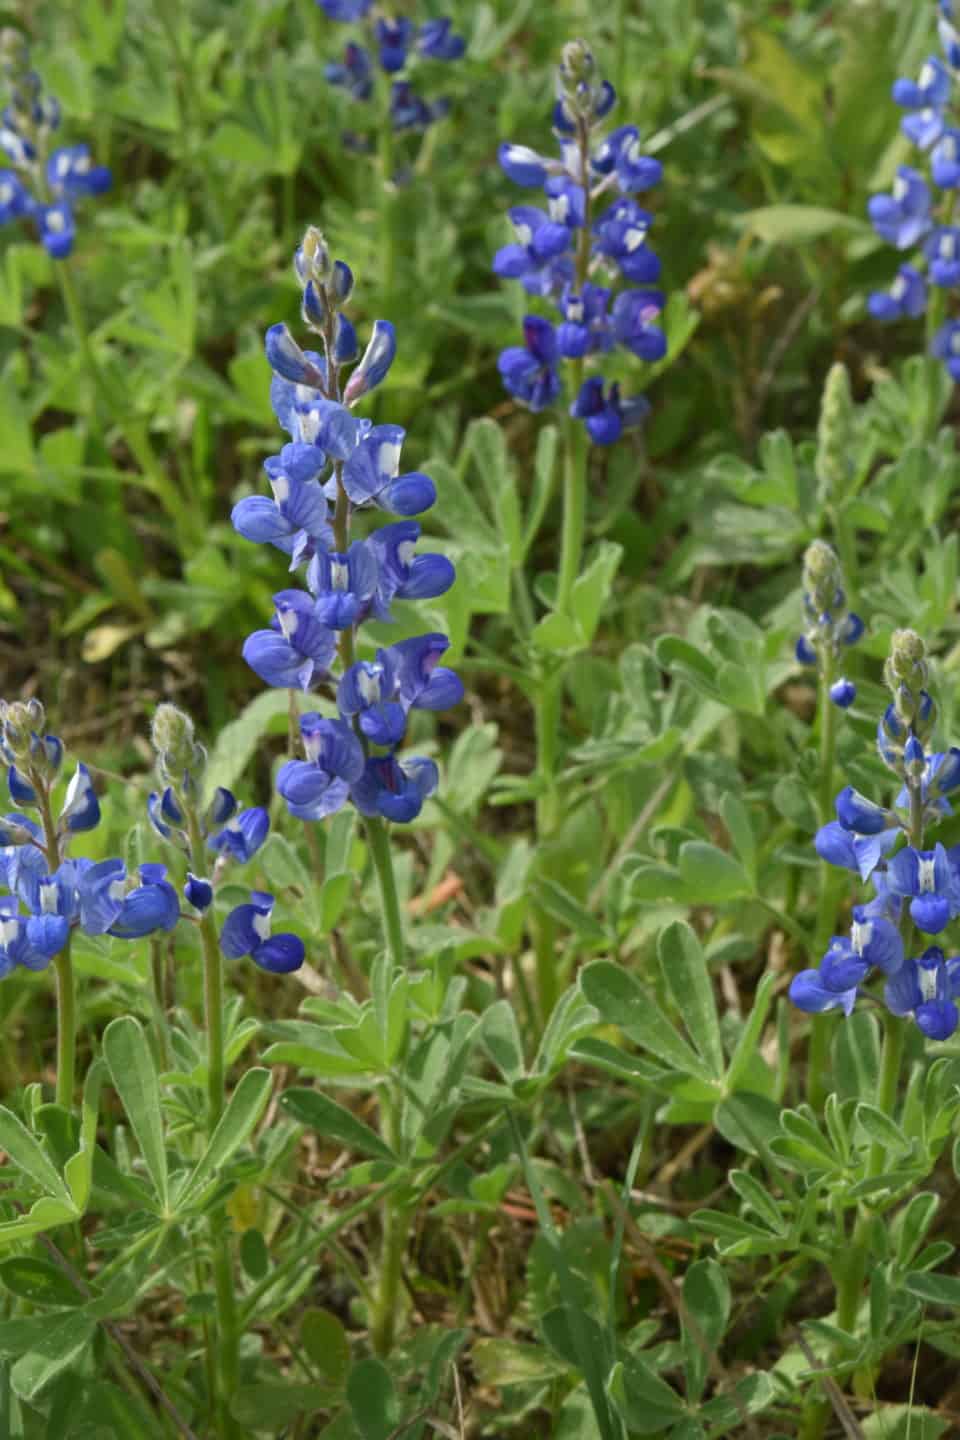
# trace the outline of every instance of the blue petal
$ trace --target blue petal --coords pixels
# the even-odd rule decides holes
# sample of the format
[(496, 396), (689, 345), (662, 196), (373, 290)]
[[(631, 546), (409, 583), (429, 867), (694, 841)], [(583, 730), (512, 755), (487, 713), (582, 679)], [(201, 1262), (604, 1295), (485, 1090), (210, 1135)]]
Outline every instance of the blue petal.
[(298, 936), (288, 933), (283, 933), (272, 937), (258, 945), (251, 953), (254, 961), (260, 968), (271, 973), (281, 974), (294, 972), (301, 967), (305, 958), (305, 946)]

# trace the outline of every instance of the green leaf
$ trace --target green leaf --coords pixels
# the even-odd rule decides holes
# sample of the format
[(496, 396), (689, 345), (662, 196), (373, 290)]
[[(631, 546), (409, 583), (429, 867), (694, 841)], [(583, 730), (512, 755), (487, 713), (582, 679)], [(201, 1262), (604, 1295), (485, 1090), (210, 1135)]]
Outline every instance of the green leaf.
[(347, 1399), (354, 1422), (363, 1440), (390, 1440), (401, 1419), (400, 1406), (389, 1371), (379, 1360), (371, 1357), (359, 1361), (350, 1371), (346, 1389)]
[(17, 1256), (0, 1262), (0, 1282), (11, 1293), (38, 1305), (73, 1306), (83, 1303), (84, 1297), (61, 1267), (39, 1257)]
[(658, 955), (661, 971), (675, 1003), (683, 1016), (685, 1027), (692, 1041), (717, 1080), (722, 1078), (724, 1071), (724, 1058), (713, 987), (701, 945), (695, 933), (685, 921), (675, 921), (662, 931), (658, 943)]
[(932, 1223), (940, 1204), (939, 1196), (931, 1192), (921, 1192), (913, 1195), (896, 1222), (896, 1231), (898, 1232), (897, 1255), (898, 1264), (903, 1268), (912, 1260)]
[(275, 1436), (283, 1432), (304, 1412), (313, 1413), (330, 1405), (331, 1396), (325, 1387), (291, 1382), (288, 1378), (281, 1381), (241, 1385), (230, 1398), (230, 1410), (233, 1418), (246, 1427)]
[[(13, 1167), (21, 1171), (50, 1196), (55, 1198), (72, 1210), (73, 1206), (69, 1193), (61, 1177), (38, 1142), (15, 1115), (4, 1107), (0, 1106), (0, 1149), (6, 1152)], [(5, 1227), (0, 1226), (0, 1235)]]
[(856, 1121), (872, 1142), (879, 1144), (888, 1153), (898, 1153), (911, 1148), (911, 1143), (894, 1121), (875, 1106), (862, 1101), (856, 1108)]
[(785, 1235), (788, 1228), (786, 1220), (769, 1190), (747, 1171), (739, 1169), (730, 1171), (729, 1177), (730, 1183), (747, 1207), (776, 1234)]
[(751, 890), (756, 890), (757, 845), (749, 813), (741, 799), (733, 791), (728, 791), (720, 800), (720, 814), (729, 833), (738, 857), (749, 879)]
[(845, 212), (817, 206), (797, 204), (778, 204), (756, 208), (739, 216), (739, 222), (762, 242), (775, 245), (806, 244), (841, 230), (852, 235), (872, 238), (873, 232), (867, 223)]
[(727, 1088), (731, 1093), (737, 1090), (759, 1047), (760, 1035), (764, 1025), (775, 990), (777, 977), (769, 972), (762, 977), (757, 987), (752, 1008), (732, 1054), (727, 1075)]
[(606, 930), (583, 905), (560, 884), (548, 878), (541, 878), (535, 882), (533, 888), (538, 904), (552, 916), (586, 943), (603, 944), (607, 938)]
[(217, 1176), (224, 1165), (250, 1136), (266, 1108), (272, 1086), (272, 1076), (269, 1070), (257, 1067), (246, 1071), (229, 1100), (203, 1155), (194, 1170), (179, 1187), (177, 1195), (178, 1208), (187, 1205), (206, 1184)]
[(688, 1400), (696, 1404), (702, 1397), (709, 1371), (729, 1321), (731, 1298), (729, 1283), (721, 1266), (715, 1260), (705, 1259), (692, 1265), (685, 1275), (682, 1289), (685, 1311), (682, 1317), (683, 1344)]
[(98, 1059), (91, 1066), (85, 1079), (81, 1110), (81, 1120), (78, 1151), (66, 1162), (64, 1174), (75, 1205), (80, 1212), (85, 1211), (89, 1199), (92, 1182), (100, 1095), (106, 1071), (103, 1061)]
[(587, 643), (578, 623), (573, 619), (558, 612), (551, 612), (542, 618), (536, 625), (531, 633), (531, 644), (536, 648), (559, 655), (572, 655), (583, 649)]
[(97, 1328), (96, 1321), (82, 1311), (77, 1310), (49, 1321), (46, 1333), (14, 1364), (10, 1373), (10, 1382), (15, 1393), (25, 1401), (33, 1401), (55, 1377), (76, 1361), (90, 1342)]
[(604, 1022), (619, 1026), (629, 1038), (669, 1066), (711, 1085), (716, 1084), (713, 1072), (678, 1033), (652, 996), (633, 975), (612, 962), (600, 960), (587, 966), (581, 973), (580, 983), (587, 1000), (595, 1006)]
[(167, 1161), (163, 1131), (159, 1085), (152, 1052), (142, 1027), (131, 1016), (121, 1016), (108, 1025), (103, 1038), (103, 1052), (110, 1071), (111, 1081), (125, 1109), (164, 1213), (169, 1211), (169, 1191)]
[(376, 1158), (395, 1162), (397, 1157), (387, 1144), (368, 1126), (350, 1111), (319, 1091), (301, 1087), (294, 1087), (283, 1092), (280, 1098), (280, 1105), (299, 1122), (315, 1130), (322, 1139), (334, 1141), (354, 1151)]
[(953, 1308), (960, 1308), (960, 1277), (924, 1272), (910, 1272), (905, 1277), (904, 1284), (909, 1293), (927, 1302)]
[(481, 1044), (496, 1067), (507, 1081), (512, 1084), (523, 1076), (525, 1069), (521, 1037), (514, 1007), (507, 999), (496, 1002), (485, 1010), (481, 1019), (479, 1034)]
[(349, 1370), (351, 1355), (349, 1339), (340, 1319), (330, 1311), (319, 1308), (312, 1308), (304, 1312), (300, 1322), (300, 1340), (306, 1353), (325, 1382), (338, 1389), (344, 1385)]
[(240, 1238), (239, 1248), (241, 1263), (246, 1274), (255, 1281), (261, 1280), (269, 1273), (270, 1265), (269, 1252), (262, 1231), (255, 1227), (244, 1229)]
[(586, 643), (592, 640), (601, 616), (608, 607), (614, 579), (622, 559), (623, 548), (615, 543), (604, 541), (597, 546), (590, 561), (573, 585), (570, 600), (571, 609)]
[(685, 1406), (676, 1392), (658, 1376), (639, 1356), (629, 1354), (612, 1368), (606, 1386), (607, 1393), (631, 1434), (656, 1436), (684, 1417)]

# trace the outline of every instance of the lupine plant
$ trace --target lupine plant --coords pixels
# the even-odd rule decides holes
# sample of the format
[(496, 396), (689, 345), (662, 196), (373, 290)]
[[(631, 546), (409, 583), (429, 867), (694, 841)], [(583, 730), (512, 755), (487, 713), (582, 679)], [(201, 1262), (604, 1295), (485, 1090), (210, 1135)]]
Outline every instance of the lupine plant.
[[(561, 155), (556, 160), (520, 143), (502, 142), (499, 151), (500, 166), (514, 183), (544, 192), (548, 209), (521, 204), (508, 212), (517, 240), (496, 252), (493, 270), (502, 277), (520, 282), (528, 294), (549, 302), (559, 323), (535, 313), (524, 317), (524, 345), (502, 351), (497, 365), (508, 393), (534, 412), (548, 410), (561, 400), (565, 409), (561, 538), (553, 611), (532, 634), (542, 668), (535, 702), (538, 782), (537, 821), (541, 837), (550, 838), (560, 823), (558, 776), (563, 666), (557, 659), (584, 624), (577, 612), (577, 586), (582, 577), (591, 445), (609, 446), (644, 419), (650, 407), (644, 395), (621, 397), (619, 381), (603, 378), (604, 363), (617, 346), (648, 363), (662, 360), (667, 341), (657, 322), (665, 298), (653, 285), (660, 275), (660, 261), (646, 243), (652, 216), (631, 197), (660, 183), (661, 163), (643, 154), (636, 127), (628, 124), (604, 134), (605, 123), (617, 101), (613, 86), (600, 75), (592, 52), (583, 41), (567, 44), (557, 71), (553, 126)], [(543, 922), (538, 939), (538, 986), (543, 1014), (548, 1017), (557, 996), (553, 925)], [(619, 556), (609, 547), (594, 562), (609, 589)], [(613, 291), (620, 277), (635, 287)], [(566, 395), (560, 368), (567, 374)], [(601, 283), (612, 272), (613, 284)]]
[(911, 252), (887, 289), (869, 295), (869, 313), (884, 323), (928, 314), (927, 333), (929, 353), (944, 363), (952, 380), (960, 379), (960, 319), (949, 312), (950, 296), (960, 282), (960, 229), (956, 226), (955, 197), (960, 181), (960, 130), (956, 123), (954, 89), (960, 62), (960, 37), (953, 0), (938, 0), (941, 55), (928, 55), (916, 78), (899, 77), (893, 86), (892, 99), (905, 112), (899, 124), (903, 135), (920, 154), (916, 164), (898, 166), (891, 193), (872, 196), (868, 215), (877, 234), (899, 252)]
[(419, 72), (425, 62), (459, 60), (465, 53), (465, 40), (453, 30), (449, 17), (427, 19), (418, 24), (405, 15), (395, 17), (374, 11), (373, 0), (315, 0), (328, 20), (361, 26), (362, 42), (349, 39), (339, 60), (326, 63), (324, 73), (328, 84), (343, 90), (358, 107), (369, 107), (373, 101), (373, 136), (351, 130), (343, 137), (351, 149), (377, 149), (381, 220), (380, 259), (384, 295), (392, 298), (395, 280), (395, 223), (393, 193), (404, 176), (394, 137), (422, 133), (448, 113), (449, 101), (443, 97), (428, 99), (420, 91)]

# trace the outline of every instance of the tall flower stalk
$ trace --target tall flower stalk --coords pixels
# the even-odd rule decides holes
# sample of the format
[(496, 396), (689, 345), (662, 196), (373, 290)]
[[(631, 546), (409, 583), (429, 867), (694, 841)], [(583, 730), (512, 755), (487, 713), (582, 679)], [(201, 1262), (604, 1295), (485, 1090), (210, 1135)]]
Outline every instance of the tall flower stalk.
[[(578, 40), (563, 47), (552, 122), (561, 153), (558, 160), (511, 141), (500, 146), (499, 162), (509, 178), (523, 187), (543, 190), (547, 211), (526, 204), (510, 210), (516, 240), (496, 253), (493, 269), (502, 277), (519, 281), (528, 293), (553, 305), (555, 319), (532, 313), (523, 319), (524, 345), (507, 348), (498, 359), (506, 390), (534, 413), (547, 410), (559, 401), (564, 389), (560, 365), (566, 370), (567, 398), (564, 416), (560, 540), (554, 611), (575, 629), (574, 588), (583, 568), (591, 444), (609, 446), (642, 421), (650, 408), (644, 396), (622, 397), (618, 381), (604, 382), (603, 363), (618, 346), (647, 363), (662, 360), (667, 342), (657, 322), (665, 297), (652, 286), (660, 276), (660, 262), (645, 241), (653, 217), (630, 197), (659, 183), (661, 164), (642, 153), (637, 128), (626, 124), (603, 136), (603, 125), (617, 100), (612, 85), (600, 76), (588, 45)], [(563, 819), (559, 783), (563, 663), (548, 655), (542, 658), (536, 686), (535, 717), (538, 780), (537, 827), (541, 839), (553, 837)], [(546, 1020), (558, 995), (553, 923), (541, 915), (537, 934), (537, 971), (541, 1014)], [(613, 292), (617, 274), (636, 287)]]
[[(399, 473), (403, 428), (359, 418), (352, 411), (386, 376), (396, 353), (395, 329), (380, 319), (361, 358), (354, 327), (344, 311), (354, 284), (349, 266), (331, 257), (321, 233), (310, 227), (294, 257), (304, 325), (318, 338), (322, 351), (302, 350), (284, 324), (267, 331), (266, 354), (274, 372), (271, 395), (277, 417), (291, 441), (265, 463), (273, 497), (249, 496), (235, 505), (233, 526), (250, 541), (273, 544), (290, 558), (290, 570), (304, 568), (307, 588), (278, 591), (271, 627), (249, 636), (242, 650), (247, 663), (268, 684), (308, 693), (317, 691), (335, 703), (336, 717), (311, 710), (299, 716), (302, 757), (287, 760), (277, 773), (277, 788), (292, 815), (310, 825), (351, 804), (360, 812), (378, 885), (386, 951), (394, 967), (405, 964), (405, 942), (388, 825), (414, 821), (440, 778), (434, 760), (401, 750), (412, 710), (441, 711), (460, 702), (464, 690), (456, 673), (438, 663), (450, 643), (444, 634), (426, 633), (383, 647), (362, 647), (361, 626), (369, 619), (390, 622), (394, 603), (443, 595), (456, 578), (452, 563), (441, 554), (415, 554), (421, 528), (412, 517), (430, 508), (437, 496), (432, 479), (420, 472)], [(376, 1350), (386, 1354), (393, 1342), (408, 1212), (392, 1197), (386, 1202), (377, 1294), (371, 1326)], [(397, 1078), (389, 1076), (379, 1090), (384, 1132), (393, 1135), (403, 1095)], [(354, 526), (377, 511), (402, 517), (353, 539)]]

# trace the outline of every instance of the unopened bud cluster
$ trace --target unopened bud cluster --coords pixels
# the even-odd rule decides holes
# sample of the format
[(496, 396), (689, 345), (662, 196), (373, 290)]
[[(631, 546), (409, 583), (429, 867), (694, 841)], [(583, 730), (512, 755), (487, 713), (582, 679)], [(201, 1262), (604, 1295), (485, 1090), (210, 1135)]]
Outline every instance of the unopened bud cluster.
[[(845, 649), (856, 643), (863, 634), (864, 624), (859, 616), (848, 609), (840, 562), (833, 548), (823, 540), (814, 540), (804, 554), (802, 586), (806, 628), (796, 642), (796, 655), (801, 664), (816, 666), (821, 675), (831, 674)], [(856, 687), (847, 678), (830, 679), (830, 698), (839, 708), (847, 708), (856, 697)]]
[(829, 370), (823, 392), (817, 436), (815, 467), (819, 498), (824, 504), (841, 499), (846, 491), (851, 469), (850, 456), (852, 446), (854, 410), (847, 367), (838, 361)]

